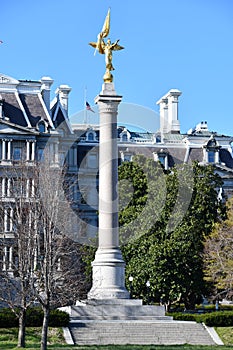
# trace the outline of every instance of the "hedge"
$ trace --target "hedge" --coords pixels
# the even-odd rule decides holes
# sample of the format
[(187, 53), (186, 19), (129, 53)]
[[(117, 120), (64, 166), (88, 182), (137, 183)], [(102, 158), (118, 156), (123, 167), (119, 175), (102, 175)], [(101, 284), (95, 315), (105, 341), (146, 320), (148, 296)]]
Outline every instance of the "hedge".
[(219, 312), (214, 312), (211, 314), (205, 314), (204, 316), (204, 320), (203, 322), (208, 326), (222, 327), (226, 327), (233, 326), (233, 312), (231, 311), (229, 311), (225, 312), (221, 311)]
[[(26, 314), (26, 326), (33, 327), (38, 327), (42, 326), (43, 320), (43, 312), (41, 308), (39, 307), (35, 307), (27, 309)], [(50, 311), (49, 324), (49, 326), (56, 327), (64, 327), (68, 325), (69, 323), (69, 314), (63, 311), (55, 309)], [(0, 309), (0, 328), (5, 328), (18, 327), (18, 319), (12, 311), (8, 308), (2, 308), (4, 309)]]
[(195, 321), (199, 323), (204, 322), (207, 326), (226, 327), (233, 326), (233, 311), (215, 311), (217, 312), (213, 312), (204, 314), (195, 314), (175, 313), (170, 313), (169, 315), (173, 316), (173, 319), (176, 320), (191, 321)]

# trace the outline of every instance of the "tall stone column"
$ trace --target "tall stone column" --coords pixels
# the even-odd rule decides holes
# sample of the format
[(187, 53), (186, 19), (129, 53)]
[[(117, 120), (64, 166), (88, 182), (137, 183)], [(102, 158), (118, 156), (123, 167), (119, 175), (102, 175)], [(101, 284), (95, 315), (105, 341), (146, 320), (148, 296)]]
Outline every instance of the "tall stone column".
[(125, 266), (119, 246), (118, 215), (118, 192), (117, 188), (118, 178), (118, 161), (117, 138), (117, 120), (118, 106), (121, 101), (122, 97), (116, 94), (113, 83), (104, 83), (100, 95), (97, 96), (95, 100), (99, 107), (100, 125), (99, 158), (99, 242), (94, 262), (92, 263), (93, 275), (93, 282), (92, 287), (88, 295), (88, 299), (129, 299), (129, 294), (125, 287)]

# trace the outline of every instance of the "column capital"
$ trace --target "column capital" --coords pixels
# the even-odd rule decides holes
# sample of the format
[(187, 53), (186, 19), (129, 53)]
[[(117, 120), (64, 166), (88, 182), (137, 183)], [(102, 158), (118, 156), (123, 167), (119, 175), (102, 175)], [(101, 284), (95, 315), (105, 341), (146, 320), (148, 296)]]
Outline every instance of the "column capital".
[(97, 95), (95, 99), (95, 103), (104, 102), (109, 102), (113, 103), (115, 102), (120, 103), (122, 99), (122, 96), (117, 95), (116, 90), (115, 92), (114, 84), (112, 83), (104, 83), (102, 86), (102, 90), (99, 95)]

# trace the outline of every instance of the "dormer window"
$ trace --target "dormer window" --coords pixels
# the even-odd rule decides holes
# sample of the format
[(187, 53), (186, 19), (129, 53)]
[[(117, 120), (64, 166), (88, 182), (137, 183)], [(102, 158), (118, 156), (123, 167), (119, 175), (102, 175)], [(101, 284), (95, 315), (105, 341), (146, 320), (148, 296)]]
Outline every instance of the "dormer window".
[(219, 163), (219, 151), (221, 147), (219, 146), (217, 141), (216, 140), (213, 135), (212, 135), (210, 139), (208, 140), (207, 144), (203, 147), (204, 149), (204, 160), (206, 163), (210, 163), (214, 164), (215, 163)]
[(96, 140), (96, 134), (94, 130), (88, 130), (86, 134), (86, 141), (93, 142), (97, 141)]
[(130, 140), (130, 136), (131, 136), (129, 132), (125, 127), (122, 132), (121, 132), (119, 136), (120, 136), (120, 141), (123, 142), (128, 142)]
[(88, 135), (88, 141), (94, 141), (94, 135), (91, 131)]
[(124, 151), (120, 151), (121, 157), (121, 161), (124, 162), (128, 162), (132, 161), (133, 154), (130, 152), (128, 148)]
[(42, 121), (39, 121), (38, 125), (38, 129), (40, 133), (44, 133), (46, 131), (46, 127), (45, 122), (41, 120)]
[(122, 141), (128, 141), (128, 139), (127, 134), (123, 134), (122, 137)]
[(160, 151), (154, 152), (153, 151), (154, 159), (155, 161), (160, 162), (163, 166), (165, 170), (168, 170), (168, 151), (163, 149), (158, 150)]

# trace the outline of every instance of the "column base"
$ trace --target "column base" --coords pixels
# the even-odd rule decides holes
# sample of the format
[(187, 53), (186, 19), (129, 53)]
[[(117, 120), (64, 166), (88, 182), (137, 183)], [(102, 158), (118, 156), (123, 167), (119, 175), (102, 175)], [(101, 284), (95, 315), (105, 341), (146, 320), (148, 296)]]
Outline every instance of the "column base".
[(95, 259), (92, 265), (93, 279), (92, 277), (93, 283), (92, 287), (88, 295), (88, 299), (129, 299), (130, 296), (128, 292), (125, 287), (125, 264), (122, 258), (121, 252), (119, 248), (99, 248), (96, 253)]

